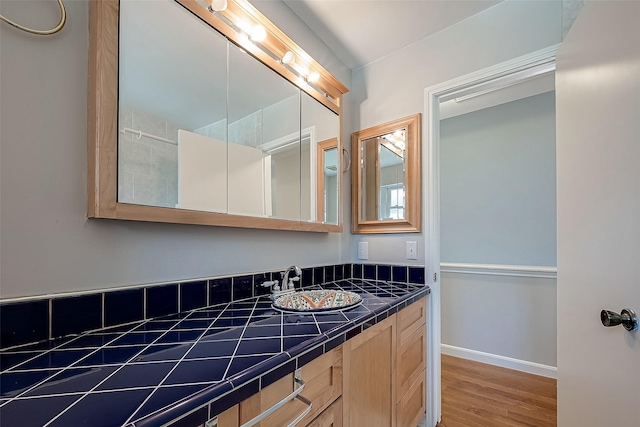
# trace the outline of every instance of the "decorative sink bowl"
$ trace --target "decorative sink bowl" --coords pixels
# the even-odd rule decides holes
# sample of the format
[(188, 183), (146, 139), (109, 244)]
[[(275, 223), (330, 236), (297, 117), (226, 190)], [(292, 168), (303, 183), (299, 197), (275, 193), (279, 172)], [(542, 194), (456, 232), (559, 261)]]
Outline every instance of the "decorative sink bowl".
[(341, 310), (353, 307), (361, 303), (363, 299), (357, 294), (349, 291), (329, 290), (313, 290), (309, 291), (300, 291), (288, 294), (278, 296), (273, 301), (273, 307), (282, 311), (297, 312), (316, 312)]

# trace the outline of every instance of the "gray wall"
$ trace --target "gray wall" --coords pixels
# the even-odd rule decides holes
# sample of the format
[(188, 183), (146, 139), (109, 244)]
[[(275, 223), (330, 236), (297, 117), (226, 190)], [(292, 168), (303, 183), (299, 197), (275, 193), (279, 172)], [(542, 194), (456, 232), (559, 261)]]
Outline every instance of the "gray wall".
[[(284, 268), (292, 264), (309, 265), (349, 261), (349, 230), (342, 234), (305, 233), (86, 219), (87, 123), (88, 1), (65, 1), (69, 20), (62, 32), (52, 37), (37, 37), (20, 32), (4, 24), (0, 25), (1, 100), (0, 161), (0, 299), (80, 290), (89, 290), (234, 273)], [(351, 86), (351, 73), (319, 39), (281, 2), (258, 2), (262, 11), (347, 86)], [(39, 27), (47, 27), (52, 16), (57, 16), (57, 4), (49, 1), (4, 1), (0, 2), (0, 11), (20, 22)], [(345, 99), (346, 124), (350, 123), (350, 101), (348, 95)], [(350, 128), (343, 128), (342, 141), (349, 141)], [(343, 200), (348, 201), (348, 191), (343, 191)]]
[[(441, 284), (441, 343), (465, 349), (477, 351), (555, 367), (557, 350), (556, 333), (556, 279), (544, 278), (502, 276), (474, 274), (442, 273)], [(449, 350), (443, 347), (443, 354)]]
[[(358, 130), (424, 111), (424, 89), (443, 82), (561, 42), (562, 26), (562, 2), (512, 1), (508, 0), (383, 58), (353, 72), (353, 129)], [(424, 233), (418, 235), (412, 234), (368, 236), (364, 235), (354, 236), (351, 242), (351, 258), (357, 261), (357, 242), (369, 241), (369, 262), (412, 262), (405, 259), (405, 242), (409, 240), (418, 241), (418, 257), (424, 257)], [(425, 259), (419, 259), (416, 263), (423, 264)]]
[(440, 121), (440, 168), (441, 262), (547, 266), (556, 266), (555, 96), (553, 91)]

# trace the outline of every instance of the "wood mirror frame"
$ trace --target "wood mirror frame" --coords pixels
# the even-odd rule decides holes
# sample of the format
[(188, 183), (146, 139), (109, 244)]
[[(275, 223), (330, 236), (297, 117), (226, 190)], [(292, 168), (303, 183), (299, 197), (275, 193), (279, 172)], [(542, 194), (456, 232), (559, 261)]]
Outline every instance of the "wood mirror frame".
[[(352, 234), (412, 233), (421, 231), (421, 115), (418, 114), (375, 126), (353, 133), (352, 138), (352, 155), (353, 159), (352, 178)], [(363, 157), (362, 142), (374, 138), (389, 134), (401, 129), (406, 131), (405, 168), (404, 174), (405, 194), (404, 219), (364, 220), (361, 192), (362, 185), (365, 180), (362, 175), (363, 163)], [(379, 165), (376, 164), (377, 175), (379, 175)]]
[[(97, 218), (251, 228), (321, 232), (342, 232), (342, 223), (340, 217), (337, 225), (300, 221), (246, 216), (124, 203), (118, 202), (117, 166), (118, 142), (119, 0), (92, 0), (89, 9), (89, 79), (88, 102), (88, 141), (87, 218)], [(228, 0), (227, 10), (211, 13), (195, 0), (174, 0), (267, 66), (300, 88), (340, 116), (342, 109), (342, 95), (349, 90), (246, 0)], [(267, 32), (265, 40), (259, 46), (246, 42), (231, 24), (240, 20), (262, 24)], [(275, 58), (282, 58), (287, 51), (295, 53), (296, 63), (287, 67)], [(311, 83), (299, 76), (303, 71), (319, 73), (318, 81)]]
[[(316, 157), (317, 161), (316, 174), (317, 174), (316, 183), (316, 195), (317, 199), (316, 203), (317, 209), (316, 218), (322, 222), (327, 222), (325, 212), (326, 212), (325, 199), (324, 194), (326, 189), (325, 186), (325, 152), (334, 149), (338, 152), (338, 138), (331, 138), (317, 143), (317, 153)], [(338, 206), (338, 212), (337, 214), (338, 220), (340, 215), (339, 208), (339, 203)], [(339, 168), (336, 175), (340, 177)], [(339, 198), (339, 187), (337, 194)]]

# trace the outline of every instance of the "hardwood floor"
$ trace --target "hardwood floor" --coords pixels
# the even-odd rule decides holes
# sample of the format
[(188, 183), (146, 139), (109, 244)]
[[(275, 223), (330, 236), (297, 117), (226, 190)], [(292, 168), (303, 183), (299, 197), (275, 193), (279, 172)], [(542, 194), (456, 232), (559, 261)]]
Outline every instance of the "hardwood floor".
[(486, 427), (523, 426), (544, 427), (557, 425), (557, 399), (556, 380), (521, 372), (449, 356), (442, 355), (442, 421), (437, 427)]

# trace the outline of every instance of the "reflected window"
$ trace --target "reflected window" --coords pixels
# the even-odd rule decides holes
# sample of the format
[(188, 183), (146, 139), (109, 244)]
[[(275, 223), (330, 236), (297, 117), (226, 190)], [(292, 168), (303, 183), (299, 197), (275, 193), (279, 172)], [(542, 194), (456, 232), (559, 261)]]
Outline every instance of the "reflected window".
[(382, 186), (380, 196), (381, 203), (380, 204), (380, 218), (384, 220), (389, 219), (404, 219), (405, 215), (404, 211), (405, 201), (405, 191), (404, 186), (399, 186), (396, 184), (391, 184), (393, 185)]

